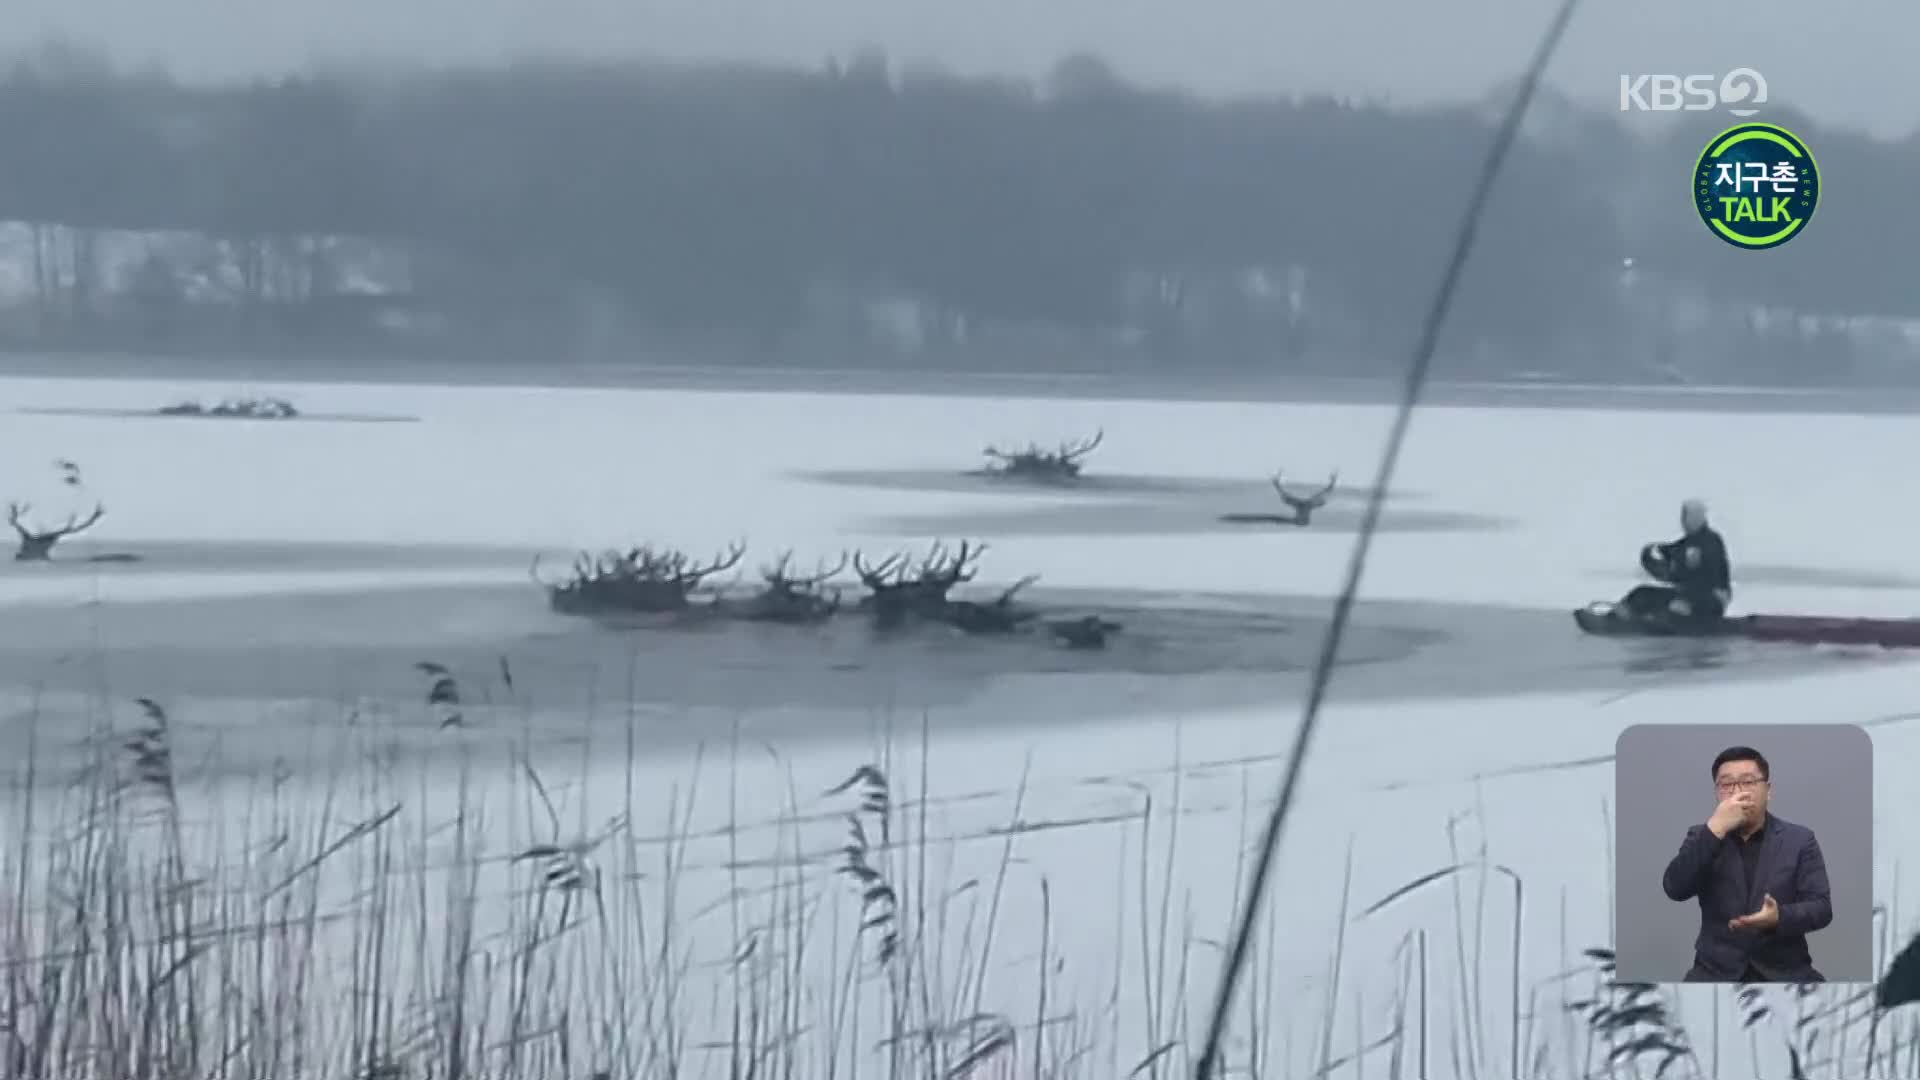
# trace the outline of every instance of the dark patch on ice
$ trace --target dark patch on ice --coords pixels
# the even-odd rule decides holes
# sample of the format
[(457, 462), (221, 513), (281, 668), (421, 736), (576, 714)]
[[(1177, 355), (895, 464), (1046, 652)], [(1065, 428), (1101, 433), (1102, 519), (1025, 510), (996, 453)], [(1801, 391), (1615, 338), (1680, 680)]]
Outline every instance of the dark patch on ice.
[[(1096, 496), (1109, 498), (1131, 496), (1231, 496), (1257, 503), (1277, 503), (1277, 497), (1266, 477), (1217, 477), (1089, 472), (1070, 482), (1044, 482), (990, 474), (982, 470), (883, 469), (801, 470), (788, 475), (806, 481), (835, 485), (928, 494), (1002, 494), (1014, 496)], [(1329, 500), (1363, 502), (1373, 493), (1370, 486), (1341, 484)], [(1311, 491), (1327, 481), (1326, 474), (1303, 474), (1285, 479), (1287, 483)], [(1393, 493), (1396, 500), (1421, 498), (1419, 493), (1400, 491)]]
[[(531, 586), (466, 586), (48, 607), (0, 623), (0, 683), (40, 709), (88, 709), (85, 699), (155, 697), (187, 725), (215, 723), (221, 747), (266, 761), (285, 750), (285, 715), (306, 715), (304, 730), (378, 713), (400, 728), (431, 738), (443, 717), (428, 705), (419, 660), (445, 664), (460, 681), (467, 729), (531, 729), (534, 740), (581, 737), (596, 724), (629, 725), (641, 741), (727, 738), (732, 724), (756, 739), (858, 734), (883, 717), (927, 717), (943, 731), (1095, 723), (1130, 716), (1180, 717), (1223, 707), (1296, 709), (1326, 628), (1330, 604), (1323, 598), (1032, 590), (1034, 603), (1062, 615), (1098, 613), (1126, 624), (1107, 652), (1063, 651), (1038, 638), (967, 639), (934, 630), (881, 640), (857, 617), (813, 629), (717, 622), (696, 630), (626, 629), (551, 614)], [(1592, 691), (1598, 706), (1645, 685), (1671, 686), (1678, 680), (1787, 677), (1849, 661), (1832, 653), (1789, 645), (1723, 641), (1709, 664), (1698, 662), (1698, 642), (1594, 639), (1578, 633), (1564, 612), (1363, 600), (1353, 615), (1332, 694), (1340, 701), (1486, 697), (1493, 694)], [(1459, 720), (1470, 732), (1473, 709), (1464, 705)]]
[[(0, 555), (0, 579), (150, 574), (157, 572), (197, 571), (210, 573), (272, 571), (424, 570), (503, 567), (526, 568), (532, 556), (524, 549), (468, 545), (380, 543), (323, 543), (271, 541), (227, 541), (96, 539), (82, 536), (60, 542), (48, 562), (15, 562)], [(137, 561), (91, 561), (118, 554), (137, 555)]]
[(1820, 568), (1803, 566), (1738, 564), (1735, 569), (1734, 579), (1736, 587), (1742, 582), (1778, 585), (1896, 590), (1907, 589), (1920, 589), (1920, 579), (1891, 572), (1843, 568)]
[[(1920, 590), (1920, 579), (1895, 572), (1841, 567), (1824, 568), (1781, 564), (1757, 564), (1737, 563), (1734, 570), (1734, 585), (1737, 592), (1742, 583), (1803, 587), (1852, 588), (1871, 590)], [(1594, 570), (1587, 575), (1597, 580), (1611, 579), (1622, 583), (1616, 592), (1623, 593), (1640, 580), (1638, 571), (1630, 568), (1614, 572)]]
[(82, 417), (109, 419), (134, 419), (180, 421), (220, 421), (232, 423), (283, 424), (306, 422), (351, 423), (414, 423), (422, 421), (420, 416), (402, 414), (309, 412), (304, 410), (293, 416), (241, 416), (206, 413), (165, 413), (157, 409), (125, 409), (90, 407), (22, 407), (15, 410), (19, 414)]
[[(1281, 525), (1265, 520), (1232, 520), (1231, 514), (1265, 515), (1287, 513), (1269, 491), (1269, 505), (1212, 505), (1201, 503), (1116, 502), (1053, 504), (1020, 509), (902, 515), (874, 519), (860, 526), (865, 531), (917, 536), (983, 535), (988, 536), (1124, 536), (1217, 534), (1238, 530), (1267, 530), (1288, 535), (1353, 534), (1363, 519), (1362, 507), (1330, 505), (1315, 512), (1310, 526)], [(1404, 533), (1479, 531), (1497, 531), (1516, 527), (1516, 521), (1488, 515), (1428, 509), (1387, 509), (1379, 524), (1380, 531)]]
[(1687, 641), (1628, 657), (1624, 667), (1627, 672), (1633, 674), (1663, 674), (1686, 671), (1708, 671), (1723, 668), (1732, 661), (1734, 652), (1725, 641)]
[[(330, 674), (341, 659), (404, 674), (413, 661), (507, 654), (526, 664), (532, 686), (554, 677), (542, 699), (570, 698), (581, 667), (603, 666), (620, 679), (635, 661), (644, 668), (638, 691), (648, 700), (752, 707), (829, 702), (846, 708), (873, 705), (877, 684), (930, 704), (965, 701), (989, 679), (1025, 675), (1118, 674), (1172, 676), (1300, 671), (1312, 662), (1321, 617), (1261, 598), (1069, 592), (1035, 587), (1023, 594), (1033, 605), (1061, 615), (1098, 614), (1125, 624), (1106, 651), (1060, 650), (1038, 634), (971, 638), (936, 626), (883, 636), (853, 613), (816, 627), (783, 627), (712, 618), (619, 617), (594, 620), (554, 615), (533, 586), (432, 586), (331, 593), (160, 600), (40, 611), (32, 620), (0, 623), (0, 682), (16, 658), (91, 649), (95, 641), (110, 642), (118, 681), (127, 685), (128, 665), (153, 668), (152, 677), (207, 694), (228, 683), (262, 694), (311, 656), (327, 655), (325, 685), (310, 684), (307, 693), (412, 693), (413, 678), (382, 688), (335, 685)], [(1354, 626), (1343, 659), (1349, 664), (1402, 659), (1441, 636), (1440, 630), (1363, 621)]]

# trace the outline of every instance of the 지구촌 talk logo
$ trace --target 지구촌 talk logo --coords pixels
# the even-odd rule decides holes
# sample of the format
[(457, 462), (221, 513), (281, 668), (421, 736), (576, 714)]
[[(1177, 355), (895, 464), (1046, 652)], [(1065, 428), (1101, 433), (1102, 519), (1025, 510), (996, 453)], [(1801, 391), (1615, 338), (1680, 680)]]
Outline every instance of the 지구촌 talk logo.
[(1802, 233), (1816, 210), (1821, 192), (1821, 173), (1808, 147), (1788, 129), (1770, 123), (1748, 122), (1723, 131), (1711, 140), (1701, 154), (1694, 171), (1694, 202), (1702, 219), (1715, 236), (1736, 247), (1753, 250), (1778, 247)]

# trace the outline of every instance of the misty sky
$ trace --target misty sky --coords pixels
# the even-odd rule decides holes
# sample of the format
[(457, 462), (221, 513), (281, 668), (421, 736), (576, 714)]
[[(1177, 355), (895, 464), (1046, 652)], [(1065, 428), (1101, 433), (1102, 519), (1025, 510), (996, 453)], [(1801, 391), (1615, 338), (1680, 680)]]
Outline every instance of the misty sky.
[[(27, 47), (53, 35), (106, 48), (122, 61), (160, 61), (184, 76), (217, 77), (279, 71), (357, 55), (442, 61), (490, 59), (526, 52), (776, 60), (812, 65), (863, 46), (880, 46), (899, 60), (932, 59), (963, 73), (1040, 74), (1063, 54), (1085, 50), (1105, 56), (1125, 75), (1206, 92), (1327, 92), (1412, 102), (1477, 96), (1516, 73), (1551, 11), (1551, 0), (736, 0), (6, 0), (0, 49)], [(1773, 102), (1792, 105), (1828, 122), (1899, 136), (1920, 128), (1920, 76), (1910, 72), (1912, 43), (1920, 40), (1920, 4), (1912, 0), (1750, 0), (1738, 5), (1691, 0), (1585, 0), (1554, 69), (1555, 87), (1583, 103), (1616, 110), (1622, 72), (1716, 73), (1747, 65), (1768, 77)]]

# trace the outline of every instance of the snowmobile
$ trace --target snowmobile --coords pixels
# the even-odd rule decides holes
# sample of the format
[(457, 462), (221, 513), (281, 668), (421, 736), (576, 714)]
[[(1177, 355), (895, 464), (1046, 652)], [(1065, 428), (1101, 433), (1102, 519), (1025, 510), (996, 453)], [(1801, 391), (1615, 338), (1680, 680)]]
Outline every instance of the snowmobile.
[(1875, 645), (1884, 648), (1920, 648), (1920, 619), (1893, 619), (1854, 617), (1758, 614), (1724, 618), (1703, 624), (1677, 625), (1635, 618), (1615, 611), (1612, 603), (1601, 602), (1573, 611), (1575, 623), (1584, 632), (1598, 636), (1629, 637), (1712, 637), (1812, 644)]

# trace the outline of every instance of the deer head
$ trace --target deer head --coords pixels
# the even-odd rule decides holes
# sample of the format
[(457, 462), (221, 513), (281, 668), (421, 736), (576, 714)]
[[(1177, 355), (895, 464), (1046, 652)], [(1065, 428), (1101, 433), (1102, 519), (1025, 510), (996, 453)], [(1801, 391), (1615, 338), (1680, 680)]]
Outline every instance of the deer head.
[(1337, 484), (1338, 475), (1336, 471), (1324, 487), (1304, 496), (1296, 495), (1288, 491), (1282, 481), (1282, 474), (1277, 472), (1271, 479), (1271, 484), (1284, 504), (1303, 516), (1323, 507), (1334, 491)]
[(943, 544), (935, 542), (917, 569), (913, 581), (914, 587), (943, 596), (956, 585), (972, 580), (976, 573), (975, 564), (987, 548), (983, 543), (978, 545), (963, 540), (956, 551), (949, 553)]
[(852, 566), (864, 586), (875, 593), (899, 587), (903, 584), (903, 568), (906, 556), (899, 554), (894, 554), (877, 564), (870, 565), (865, 562), (861, 553), (855, 552), (852, 557)]
[(792, 575), (788, 569), (792, 559), (792, 551), (788, 550), (781, 554), (774, 564), (760, 568), (760, 573), (770, 590), (782, 593), (812, 592), (845, 569), (849, 555), (843, 551), (838, 560), (832, 567), (818, 566), (813, 574), (801, 576)]
[(104, 504), (99, 504), (83, 519), (76, 515), (70, 515), (64, 524), (51, 530), (37, 530), (22, 521), (31, 508), (25, 503), (9, 503), (7, 523), (13, 527), (20, 540), (15, 556), (16, 561), (44, 561), (49, 558), (52, 548), (62, 539), (86, 530), (101, 520), (104, 515)]

